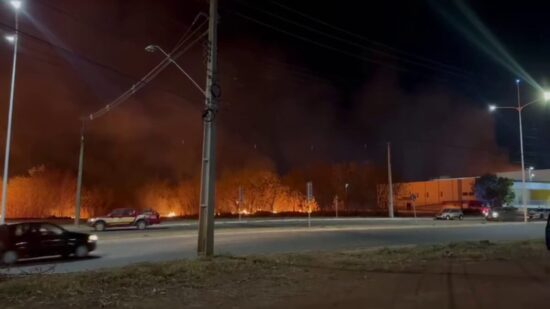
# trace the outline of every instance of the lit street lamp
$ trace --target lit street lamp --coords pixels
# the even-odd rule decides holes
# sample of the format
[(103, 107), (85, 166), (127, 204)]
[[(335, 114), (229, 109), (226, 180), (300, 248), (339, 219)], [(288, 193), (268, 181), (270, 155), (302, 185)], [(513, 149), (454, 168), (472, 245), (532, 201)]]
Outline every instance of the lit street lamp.
[(20, 9), (22, 5), (22, 1), (13, 0), (11, 1), (10, 2), (10, 3), (14, 8), (16, 11), (16, 12)]
[[(516, 80), (517, 96), (517, 106), (503, 106), (489, 105), (489, 111), (492, 112), (496, 111), (498, 109), (510, 109), (518, 111), (519, 127), (519, 131), (521, 160), (522, 182), (522, 204), (524, 211), (524, 222), (528, 222), (528, 215), (525, 198), (526, 194), (526, 190), (525, 177), (526, 179), (525, 171), (524, 152), (523, 139), (522, 116), (522, 110), (534, 103), (541, 101), (541, 99), (536, 99), (528, 103), (521, 105), (520, 94), (520, 89), (519, 87), (520, 81), (519, 79)], [(546, 91), (543, 94), (542, 102), (546, 102), (550, 100), (550, 92)]]
[(5, 151), (2, 185), (0, 224), (4, 224), (6, 215), (7, 192), (10, 150), (11, 144), (12, 114), (13, 116), (13, 105), (15, 89), (16, 67), (17, 60), (18, 38), (19, 33), (18, 32), (19, 27), (18, 18), (19, 9), (23, 6), (21, 1), (9, 1), (14, 10), (15, 20), (15, 32), (13, 35), (5, 36), (7, 41), (13, 44), (14, 47), (13, 52), (13, 59), (11, 80), (10, 93), (6, 138)]

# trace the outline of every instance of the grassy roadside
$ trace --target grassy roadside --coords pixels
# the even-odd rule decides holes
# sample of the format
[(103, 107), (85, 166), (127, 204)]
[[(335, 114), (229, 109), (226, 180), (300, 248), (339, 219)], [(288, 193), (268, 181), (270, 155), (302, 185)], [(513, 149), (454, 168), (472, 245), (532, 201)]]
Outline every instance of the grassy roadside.
[(444, 261), (469, 262), (498, 260), (535, 259), (549, 257), (542, 241), (494, 243), (484, 241), (432, 246), (423, 246), (394, 249), (360, 250), (335, 252), (320, 252), (239, 257), (220, 256), (210, 260), (186, 260), (153, 264), (141, 264), (123, 268), (92, 272), (69, 274), (40, 274), (20, 277), (0, 278), (0, 307), (5, 308), (46, 308), (51, 307), (62, 308), (74, 306), (81, 308), (116, 307), (147, 307), (169, 299), (178, 299), (179, 304), (192, 304), (197, 307), (207, 307), (224, 304), (227, 299), (256, 298), (256, 304), (269, 303), (269, 298), (278, 298), (295, 293), (302, 283), (301, 279), (307, 274), (309, 279), (318, 270), (322, 272), (341, 271), (397, 271), (411, 269), (421, 269), (427, 266)]

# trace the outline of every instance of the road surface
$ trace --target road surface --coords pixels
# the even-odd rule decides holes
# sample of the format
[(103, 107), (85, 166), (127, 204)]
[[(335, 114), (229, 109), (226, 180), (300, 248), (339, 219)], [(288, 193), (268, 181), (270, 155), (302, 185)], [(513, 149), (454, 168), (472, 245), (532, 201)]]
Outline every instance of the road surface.
[[(330, 220), (313, 221), (312, 229), (304, 225), (304, 221), (290, 221), (284, 222), (269, 220), (242, 223), (233, 223), (226, 226), (218, 224), (215, 239), (215, 254), (243, 255), (314, 251), (360, 249), (381, 247), (485, 240), (496, 241), (538, 239), (544, 238), (544, 223), (484, 223), (474, 220), (437, 222), (430, 220), (420, 220), (416, 222), (412, 220), (395, 221), (358, 219)], [(64, 260), (59, 259), (31, 260), (21, 262), (6, 271), (12, 273), (44, 271), (63, 272), (85, 271), (113, 267), (119, 267), (144, 262), (157, 262), (196, 257), (196, 225), (166, 225), (144, 231), (139, 231), (132, 229), (115, 230), (98, 233), (99, 237), (98, 249), (88, 258), (83, 260), (70, 259)]]

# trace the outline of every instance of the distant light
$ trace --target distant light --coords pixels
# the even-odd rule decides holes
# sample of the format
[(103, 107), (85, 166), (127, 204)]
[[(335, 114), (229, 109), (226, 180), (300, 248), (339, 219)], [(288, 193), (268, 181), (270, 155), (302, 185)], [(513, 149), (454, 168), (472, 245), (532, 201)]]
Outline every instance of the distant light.
[(498, 108), (494, 105), (489, 105), (489, 111), (492, 112), (496, 110)]
[(175, 212), (172, 212), (168, 213), (167, 217), (170, 217), (171, 218), (176, 216), (176, 213)]
[(545, 91), (543, 95), (544, 95), (544, 101), (549, 101), (550, 99), (550, 91)]
[(15, 0), (11, 0), (13, 1), (10, 1), (10, 3), (16, 10), (20, 9), (22, 5), (22, 1)]
[(5, 38), (8, 42), (13, 43), (15, 41), (16, 37), (15, 35), (9, 35), (5, 36)]
[(516, 84), (519, 84), (520, 83), (520, 79), (516, 79)]
[(530, 171), (534, 170), (534, 167), (532, 166), (530, 166), (529, 169), (530, 170), (532, 170)]

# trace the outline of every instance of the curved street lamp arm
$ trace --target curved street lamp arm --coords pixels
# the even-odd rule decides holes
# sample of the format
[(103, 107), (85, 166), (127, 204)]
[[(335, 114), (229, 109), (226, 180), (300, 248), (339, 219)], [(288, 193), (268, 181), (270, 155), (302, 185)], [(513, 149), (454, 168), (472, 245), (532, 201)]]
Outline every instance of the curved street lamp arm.
[(171, 55), (166, 52), (159, 46), (154, 45), (154, 49), (155, 48), (161, 52), (166, 58), (180, 70), (193, 84), (205, 97), (206, 95), (206, 91), (200, 87), (198, 83), (178, 64), (171, 56)]

